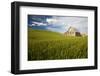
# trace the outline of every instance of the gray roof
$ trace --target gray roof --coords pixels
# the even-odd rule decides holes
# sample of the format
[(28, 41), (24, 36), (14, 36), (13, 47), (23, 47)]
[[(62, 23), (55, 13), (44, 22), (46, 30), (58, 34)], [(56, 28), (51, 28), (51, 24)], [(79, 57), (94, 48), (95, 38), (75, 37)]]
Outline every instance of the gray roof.
[(69, 27), (67, 32), (72, 32), (70, 31), (79, 32), (75, 27), (70, 27), (72, 26)]

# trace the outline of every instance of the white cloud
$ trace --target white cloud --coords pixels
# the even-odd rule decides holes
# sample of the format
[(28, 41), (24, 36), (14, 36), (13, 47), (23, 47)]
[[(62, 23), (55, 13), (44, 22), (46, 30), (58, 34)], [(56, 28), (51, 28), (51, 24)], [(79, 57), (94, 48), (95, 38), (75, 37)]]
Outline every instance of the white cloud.
[(47, 26), (47, 23), (37, 22), (32, 22), (32, 25), (35, 26)]
[[(61, 26), (61, 31), (62, 29), (67, 31), (67, 30), (70, 26), (74, 27), (80, 31), (80, 32), (84, 32), (87, 33), (88, 29), (88, 18), (86, 17), (74, 17), (68, 16), (70, 17), (65, 16), (64, 18), (64, 16), (62, 17), (58, 16), (60, 17), (56, 16), (54, 16), (50, 19), (47, 19), (47, 21), (48, 23), (53, 25), (54, 26)], [(60, 32), (60, 29), (59, 30)]]
[(47, 20), (46, 20), (49, 24), (53, 24), (58, 22), (58, 20), (54, 18), (47, 18)]
[(35, 26), (35, 24), (30, 25), (33, 26)]

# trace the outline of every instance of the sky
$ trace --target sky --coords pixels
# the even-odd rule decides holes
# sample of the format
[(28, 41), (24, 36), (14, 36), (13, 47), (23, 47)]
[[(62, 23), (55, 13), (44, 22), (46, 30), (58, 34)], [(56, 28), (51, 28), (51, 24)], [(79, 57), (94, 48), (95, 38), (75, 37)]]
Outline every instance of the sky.
[(33, 28), (34, 29), (48, 30), (56, 32), (63, 33), (67, 31), (70, 26), (76, 28), (79, 32), (84, 33), (86, 33), (87, 35), (88, 29), (88, 17), (73, 16), (62, 16), (48, 15), (28, 15), (28, 26)]

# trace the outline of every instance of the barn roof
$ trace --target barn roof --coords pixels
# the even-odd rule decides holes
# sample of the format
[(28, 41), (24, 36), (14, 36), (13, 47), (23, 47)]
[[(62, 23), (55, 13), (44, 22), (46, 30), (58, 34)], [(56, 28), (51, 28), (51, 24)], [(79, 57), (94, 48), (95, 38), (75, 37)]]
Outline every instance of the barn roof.
[(70, 26), (68, 29), (68, 32), (74, 31), (75, 32), (80, 32), (74, 27)]

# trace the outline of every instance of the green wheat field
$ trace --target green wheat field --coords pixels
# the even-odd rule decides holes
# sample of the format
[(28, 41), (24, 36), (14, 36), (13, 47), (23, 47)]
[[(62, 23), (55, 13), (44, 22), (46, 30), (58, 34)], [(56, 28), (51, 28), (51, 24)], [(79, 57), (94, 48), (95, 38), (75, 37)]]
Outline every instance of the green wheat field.
[(35, 30), (31, 28), (28, 28), (28, 59), (29, 61), (38, 60), (50, 60), (65, 59), (78, 59), (87, 58), (88, 56), (88, 45), (87, 41), (88, 43), (87, 39), (88, 40), (87, 36), (83, 37), (66, 37), (62, 34), (55, 32), (53, 32), (45, 30)]

